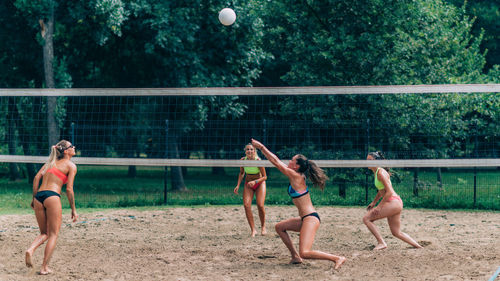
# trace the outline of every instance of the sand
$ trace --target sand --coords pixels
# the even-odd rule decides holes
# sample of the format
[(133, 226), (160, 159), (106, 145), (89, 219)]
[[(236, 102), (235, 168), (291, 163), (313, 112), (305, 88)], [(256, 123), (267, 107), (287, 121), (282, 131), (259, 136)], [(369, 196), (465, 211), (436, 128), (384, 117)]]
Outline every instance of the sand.
[[(39, 248), (33, 258), (35, 268), (31, 270), (24, 265), (24, 252), (39, 232), (34, 215), (0, 215), (0, 280), (238, 280), (488, 280), (500, 265), (500, 212), (437, 211), (433, 210), (404, 210), (402, 216), (402, 230), (426, 246), (422, 249), (415, 249), (391, 235), (386, 220), (376, 221), (388, 245), (387, 249), (380, 251), (372, 251), (376, 241), (361, 221), (364, 208), (317, 207), (322, 220), (313, 248), (347, 257), (346, 263), (338, 270), (334, 270), (332, 262), (317, 260), (307, 260), (301, 265), (289, 265), (290, 254), (274, 231), (274, 226), (278, 221), (297, 215), (296, 207), (292, 206), (266, 206), (268, 235), (251, 238), (242, 206), (190, 208), (165, 208), (147, 211), (132, 209), (101, 211), (81, 214), (78, 223), (71, 223), (69, 213), (65, 210), (60, 235), (50, 266), (54, 272), (46, 277), (38, 275), (43, 256), (44, 245)], [(298, 244), (298, 235), (292, 232), (292, 239)], [(254, 205), (254, 214), (259, 226), (257, 212)]]

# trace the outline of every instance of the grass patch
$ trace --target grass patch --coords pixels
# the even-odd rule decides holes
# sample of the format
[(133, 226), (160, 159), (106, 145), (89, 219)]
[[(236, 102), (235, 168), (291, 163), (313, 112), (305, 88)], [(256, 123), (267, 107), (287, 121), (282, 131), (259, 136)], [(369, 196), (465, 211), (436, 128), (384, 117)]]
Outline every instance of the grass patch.
[[(431, 170), (422, 170), (419, 175), (418, 196), (413, 195), (413, 174), (409, 171), (399, 171), (401, 182), (392, 182), (396, 191), (402, 198), (406, 207), (448, 209), (476, 209), (500, 210), (500, 171), (496, 169), (478, 170), (476, 180), (476, 203), (474, 207), (473, 170), (458, 169), (442, 170), (442, 186), (437, 185), (435, 172)], [(79, 165), (75, 184), (76, 208), (113, 208), (145, 206), (161, 206), (164, 202), (164, 169), (160, 167), (137, 167), (136, 177), (128, 178), (128, 167), (102, 166), (91, 166)], [(241, 195), (243, 188), (241, 185), (239, 195), (232, 194), (237, 181), (238, 168), (225, 168), (225, 175), (213, 175), (211, 168), (188, 168), (185, 177), (186, 192), (172, 192), (170, 180), (168, 181), (167, 204), (183, 206), (202, 205), (242, 205)], [(366, 206), (366, 195), (370, 203), (377, 191), (373, 186), (373, 177), (369, 176), (368, 195), (364, 183), (357, 182), (347, 183), (346, 198), (340, 197), (338, 185), (330, 181), (324, 191), (310, 187), (312, 199), (315, 205), (360, 206)], [(12, 182), (5, 179), (0, 179), (0, 214), (30, 212), (31, 193), (32, 187), (26, 180)], [(271, 173), (268, 175), (266, 205), (291, 205), (292, 201), (285, 190), (288, 185), (288, 179), (275, 169), (267, 169)], [(63, 187), (62, 199), (64, 209), (69, 208)]]

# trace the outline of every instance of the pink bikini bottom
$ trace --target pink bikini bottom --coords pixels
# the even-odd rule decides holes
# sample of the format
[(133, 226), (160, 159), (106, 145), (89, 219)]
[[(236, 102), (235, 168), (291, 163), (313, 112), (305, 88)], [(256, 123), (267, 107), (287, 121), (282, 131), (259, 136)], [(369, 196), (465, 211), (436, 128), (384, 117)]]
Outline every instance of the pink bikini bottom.
[(399, 195), (394, 195), (390, 197), (389, 197), (388, 201), (399, 200), (403, 206), (403, 202)]

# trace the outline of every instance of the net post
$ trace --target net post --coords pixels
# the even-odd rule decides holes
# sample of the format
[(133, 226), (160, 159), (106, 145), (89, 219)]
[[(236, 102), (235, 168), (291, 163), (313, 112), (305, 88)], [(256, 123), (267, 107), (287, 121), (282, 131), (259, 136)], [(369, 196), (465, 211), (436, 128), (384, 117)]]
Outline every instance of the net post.
[(72, 122), (71, 121), (70, 130), (71, 143), (74, 145), (75, 141), (75, 124), (76, 123)]
[(166, 205), (167, 205), (167, 203), (168, 195), (167, 197), (168, 191), (168, 166), (164, 166), (164, 193), (163, 204)]

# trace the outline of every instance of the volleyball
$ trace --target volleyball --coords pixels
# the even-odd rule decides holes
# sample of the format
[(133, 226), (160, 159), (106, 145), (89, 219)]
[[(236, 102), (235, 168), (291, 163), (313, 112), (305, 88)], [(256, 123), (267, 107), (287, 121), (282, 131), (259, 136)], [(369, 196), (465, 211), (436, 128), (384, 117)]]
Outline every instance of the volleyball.
[(227, 26), (231, 25), (235, 22), (236, 16), (235, 12), (230, 8), (223, 8), (219, 13), (219, 17), (218, 15), (219, 20), (223, 25)]

